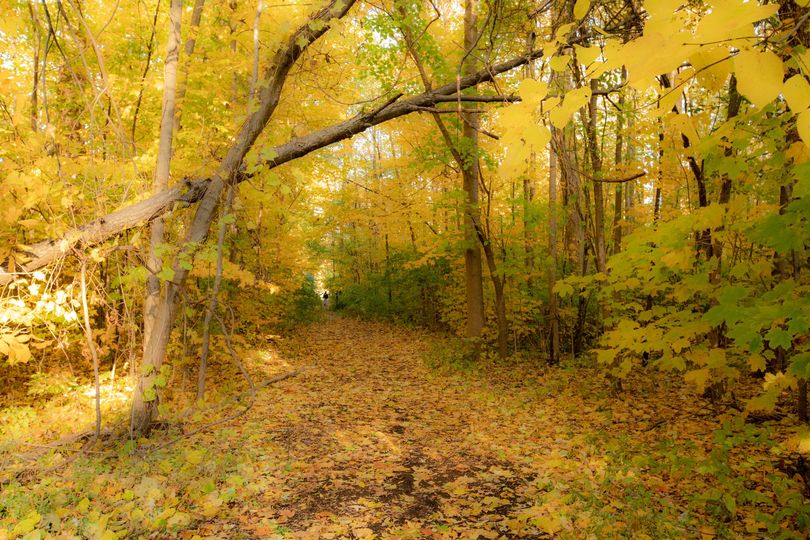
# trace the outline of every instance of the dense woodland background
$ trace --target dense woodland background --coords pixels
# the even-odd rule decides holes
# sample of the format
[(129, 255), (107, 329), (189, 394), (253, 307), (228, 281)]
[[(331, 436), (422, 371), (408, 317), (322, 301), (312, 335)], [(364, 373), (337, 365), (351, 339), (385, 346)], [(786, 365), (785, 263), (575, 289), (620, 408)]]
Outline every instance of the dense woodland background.
[[(802, 537), (810, 523), (807, 380), (810, 375), (810, 10), (807, 1), (678, 0), (546, 1), (531, 0), (270, 2), (263, 0), (118, 0), (2, 0), (0, 47), (0, 264), (0, 433), (8, 471), (0, 479), (16, 495), (0, 502), (0, 538), (46, 531), (30, 479), (49, 474), (18, 459), (20, 440), (42, 445), (68, 428), (91, 430), (57, 445), (124, 445), (128, 454), (171, 440), (178, 414), (242, 391), (256, 399), (250, 355), (313, 323), (335, 332), (337, 316), (396, 322), (443, 337), (426, 357), (429, 365), (482, 374), (506, 371), (530, 381), (538, 369), (547, 376), (600, 380), (599, 399), (645, 403), (649, 384), (710, 407), (716, 424), (695, 440), (714, 439), (726, 451), (704, 469), (720, 483), (701, 495), (717, 507), (708, 530), (700, 519), (664, 536), (736, 535)], [(36, 433), (31, 429), (52, 402), (82, 399), (87, 425)], [(766, 487), (747, 485), (729, 460), (738, 453), (773, 468)], [(579, 535), (576, 528), (530, 516), (523, 521), (545, 534)]]

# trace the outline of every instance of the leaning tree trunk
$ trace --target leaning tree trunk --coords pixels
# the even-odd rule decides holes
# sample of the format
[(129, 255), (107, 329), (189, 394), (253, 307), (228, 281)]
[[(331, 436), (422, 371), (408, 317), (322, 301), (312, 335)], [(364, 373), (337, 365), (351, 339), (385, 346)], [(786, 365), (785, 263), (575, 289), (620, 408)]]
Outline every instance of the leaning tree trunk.
[[(25, 247), (21, 253), (28, 261), (17, 265), (18, 272), (0, 266), (0, 285), (10, 284), (17, 275), (26, 275), (66, 255), (79, 246), (86, 247), (101, 243), (132, 228), (148, 223), (178, 206), (187, 206), (200, 201), (214, 181), (214, 176), (195, 179), (188, 179), (146, 199), (69, 230), (56, 239), (47, 239)], [(269, 170), (362, 132), (373, 126), (444, 103), (458, 101), (457, 92), (494, 79), (496, 75), (507, 72), (543, 55), (542, 51), (535, 52), (490, 66), (477, 72), (431, 90), (400, 100), (401, 95), (396, 95), (377, 109), (361, 112), (348, 119), (294, 139), (273, 149), (273, 158), (261, 163)], [(487, 102), (506, 101), (510, 99), (495, 99), (491, 96), (460, 96), (463, 100)], [(242, 182), (252, 177), (240, 168), (233, 181)]]
[(249, 116), (211, 181), (198, 207), (184, 240), (182, 249), (173, 263), (174, 278), (167, 283), (165, 295), (159, 304), (151, 333), (145, 347), (140, 378), (134, 392), (131, 417), (131, 434), (148, 434), (157, 410), (155, 381), (164, 360), (181, 290), (190, 270), (180, 263), (194, 255), (194, 251), (204, 240), (210, 228), (218, 203), (219, 198), (226, 185), (234, 185), (244, 158), (268, 122), (278, 103), (289, 70), (307, 46), (326, 32), (332, 19), (342, 17), (352, 5), (352, 1), (337, 0), (314, 16), (291, 36), (286, 44), (277, 51), (267, 77), (269, 84), (261, 90), (258, 111)]

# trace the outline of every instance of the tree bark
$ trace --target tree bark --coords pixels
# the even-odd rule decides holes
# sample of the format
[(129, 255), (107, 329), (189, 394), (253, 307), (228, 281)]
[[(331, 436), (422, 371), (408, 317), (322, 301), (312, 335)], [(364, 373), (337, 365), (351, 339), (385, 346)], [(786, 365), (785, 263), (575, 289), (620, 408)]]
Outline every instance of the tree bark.
[[(484, 325), (484, 312), (481, 251), (475, 231), (475, 223), (480, 218), (478, 184), (479, 179), (478, 140), (478, 118), (475, 113), (467, 112), (462, 108), (463, 136), (468, 143), (468, 151), (462, 154), (462, 166), (463, 188), (466, 194), (464, 226), (464, 237), (467, 244), (465, 251), (465, 281), (467, 308), (467, 337), (475, 339), (475, 356), (478, 356), (480, 349), (479, 339)], [(466, 0), (464, 22), (464, 48), (467, 57), (462, 69), (465, 76), (475, 72), (475, 56), (473, 52), (477, 39), (477, 0)]]
[[(623, 183), (617, 183), (614, 195), (614, 213), (612, 229), (613, 233), (613, 239), (612, 254), (616, 254), (621, 252), (622, 242), (623, 198)], [(624, 107), (625, 99), (624, 92), (621, 92), (619, 97), (618, 104), (619, 111), (617, 115), (616, 134), (616, 141), (614, 163), (617, 168), (623, 163), (623, 151)]]
[(38, 117), (39, 113), (38, 98), (39, 74), (39, 58), (41, 47), (41, 43), (40, 26), (38, 17), (31, 0), (28, 0), (28, 7), (32, 25), (33, 33), (33, 81), (31, 93), (31, 119), (30, 117), (32, 131), (36, 133), (38, 130)]
[[(549, 147), (549, 270), (548, 285), (549, 307), (549, 337), (550, 341), (549, 356), (549, 364), (553, 365), (559, 362), (560, 355), (559, 328), (557, 298), (554, 288), (556, 283), (557, 261), (557, 234), (558, 230), (557, 215), (557, 158), (553, 143)], [(552, 141), (556, 135), (554, 128), (552, 128)]]
[[(166, 59), (164, 65), (163, 103), (158, 151), (153, 184), (154, 193), (159, 193), (167, 188), (170, 175), (170, 169), (176, 98), (177, 71), (179, 56), (181, 21), (182, 15), (182, 0), (172, 0), (170, 7), (170, 17)], [(162, 266), (162, 258), (159, 253), (160, 245), (164, 242), (165, 228), (163, 217), (158, 215), (151, 223), (149, 255), (147, 259), (147, 267), (150, 272), (146, 282), (146, 292), (144, 302), (143, 319), (144, 323), (143, 330), (144, 344), (148, 342), (156, 316), (161, 289), (160, 279), (158, 275)]]
[(211, 289), (209, 300), (203, 325), (203, 332), (199, 370), (198, 374), (197, 399), (199, 401), (203, 400), (205, 395), (207, 364), (209, 354), (210, 338), (210, 327), (216, 312), (218, 296), (220, 290), (223, 272), (223, 257), (224, 243), (227, 226), (226, 217), (231, 208), (235, 190), (235, 186), (231, 186), (227, 192), (224, 208), (219, 227), (218, 233), (216, 267), (214, 283)]
[(178, 82), (176, 103), (176, 113), (174, 117), (174, 131), (179, 132), (182, 128), (181, 118), (182, 106), (187, 90), (191, 59), (196, 46), (196, 42), (197, 34), (201, 21), (205, 0), (196, 0), (192, 13), (189, 30), (189, 35), (184, 45), (185, 61), (181, 67), (181, 74)]
[[(606, 272), (606, 249), (604, 219), (604, 196), (602, 182), (593, 182), (594, 198), (594, 229), (597, 272)], [(592, 93), (589, 102), (589, 108), (588, 123), (586, 127), (587, 139), (593, 176), (600, 179), (602, 175), (602, 161), (599, 151), (596, 126), (597, 120), (597, 96), (593, 91), (597, 90), (597, 80), (591, 80)]]

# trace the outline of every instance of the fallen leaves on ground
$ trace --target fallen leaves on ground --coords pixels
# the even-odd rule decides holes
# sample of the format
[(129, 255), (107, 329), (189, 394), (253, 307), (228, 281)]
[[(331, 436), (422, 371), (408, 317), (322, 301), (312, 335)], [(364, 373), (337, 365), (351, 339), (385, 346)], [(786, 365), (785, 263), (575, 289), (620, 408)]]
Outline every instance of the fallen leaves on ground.
[[(443, 338), (390, 325), (329, 316), (326, 322), (305, 327), (279, 347), (258, 349), (244, 355), (256, 382), (297, 368), (311, 368), (294, 377), (260, 390), (251, 410), (233, 422), (165, 448), (142, 451), (170, 436), (163, 431), (109, 455), (84, 454), (57, 473), (6, 484), (0, 506), (0, 538), (86, 537), (107, 540), (123, 537), (353, 539), (422, 538), (427, 539), (596, 538), (701, 538), (759, 536), (801, 534), (799, 513), (773, 517), (781, 504), (805, 505), (799, 478), (778, 468), (778, 451), (762, 450), (755, 427), (736, 424), (733, 415), (719, 414), (685, 388), (654, 371), (631, 382), (630, 390), (617, 399), (602, 376), (584, 367), (545, 369), (537, 359), (484, 365), (470, 371), (429, 367), (424, 358)], [(725, 423), (738, 439), (730, 445), (715, 436)], [(58, 449), (37, 459), (57, 463), (64, 458)], [(195, 414), (196, 421), (208, 421), (206, 414)]]

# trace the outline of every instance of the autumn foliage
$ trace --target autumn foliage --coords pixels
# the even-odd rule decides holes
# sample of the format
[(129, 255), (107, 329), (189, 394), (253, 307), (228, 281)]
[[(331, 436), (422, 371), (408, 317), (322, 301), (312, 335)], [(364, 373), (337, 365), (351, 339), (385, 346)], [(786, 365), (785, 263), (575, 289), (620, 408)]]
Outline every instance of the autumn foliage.
[(810, 479), (807, 387), (810, 365), (810, 12), (808, 1), (656, 0), (298, 2), (81, 0), (43, 1), (5, 0), (0, 28), (0, 457), (0, 539), (61, 537), (406, 538), (804, 538), (810, 528)]

